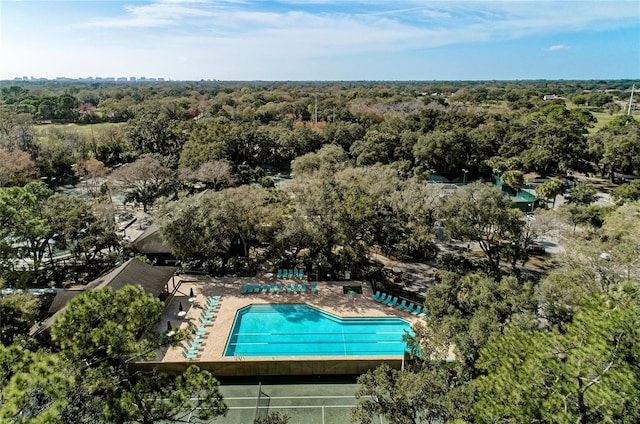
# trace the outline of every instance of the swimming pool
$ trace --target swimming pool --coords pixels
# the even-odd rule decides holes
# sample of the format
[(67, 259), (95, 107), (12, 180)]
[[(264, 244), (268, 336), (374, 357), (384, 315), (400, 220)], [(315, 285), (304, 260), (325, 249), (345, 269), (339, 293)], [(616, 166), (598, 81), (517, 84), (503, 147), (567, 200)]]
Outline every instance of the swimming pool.
[(411, 331), (410, 323), (398, 318), (340, 318), (304, 304), (254, 304), (238, 310), (226, 348), (224, 356), (261, 357), (296, 356), (377, 356), (402, 355), (407, 348), (402, 339), (404, 334)]

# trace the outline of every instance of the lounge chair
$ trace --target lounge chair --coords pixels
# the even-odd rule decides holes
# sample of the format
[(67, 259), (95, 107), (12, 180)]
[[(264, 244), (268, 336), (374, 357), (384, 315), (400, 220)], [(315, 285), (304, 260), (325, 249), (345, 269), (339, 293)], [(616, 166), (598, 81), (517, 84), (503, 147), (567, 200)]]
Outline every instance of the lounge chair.
[(250, 287), (246, 284), (244, 284), (242, 288), (242, 293), (245, 294), (248, 292), (249, 288)]
[(413, 310), (415, 306), (414, 303), (411, 302), (407, 308), (405, 308), (405, 312), (411, 313)]
[(213, 318), (215, 315), (215, 313), (213, 312), (204, 312), (201, 314), (202, 318), (207, 319)]
[(412, 314), (417, 316), (418, 315), (421, 313), (422, 313), (422, 306), (418, 305), (412, 313)]
[(291, 283), (287, 284), (286, 290), (287, 292), (291, 292), (293, 290), (292, 287)]
[(196, 359), (198, 355), (197, 353), (188, 351), (183, 351), (183, 357), (186, 359), (193, 360), (191, 359)]
[(404, 309), (406, 306), (406, 300), (403, 299), (401, 303), (395, 307), (399, 308), (397, 309)]
[(277, 271), (277, 278), (282, 278), (282, 271), (283, 270), (279, 269)]
[(221, 299), (221, 296), (219, 295), (212, 295), (208, 297), (213, 300), (214, 299)]
[(261, 289), (261, 284), (255, 284), (254, 289), (254, 293), (259, 293)]
[(395, 296), (391, 302), (391, 303), (386, 304), (391, 307), (392, 307), (396, 305), (398, 301), (398, 298), (396, 297)]
[(393, 299), (393, 295), (389, 294), (388, 294), (387, 298), (381, 302), (388, 305)]
[(270, 285), (270, 291), (272, 294), (275, 290), (275, 285), (276, 284), (272, 283)]
[(297, 283), (295, 283), (294, 287), (294, 291), (297, 292), (301, 291), (300, 290), (299, 284)]
[(375, 295), (372, 296), (372, 299), (377, 300), (379, 300), (381, 294), (382, 293), (378, 290)]
[(385, 293), (381, 293), (380, 297), (376, 300), (382, 303), (383, 303), (390, 298), (387, 298), (387, 294)]
[(316, 283), (312, 283), (311, 286), (311, 292), (313, 293), (317, 292), (317, 288)]
[(196, 336), (202, 336), (206, 334), (207, 329), (205, 327), (201, 327), (197, 329), (195, 333)]
[(299, 277), (300, 279), (304, 278), (304, 271), (305, 270), (301, 269), (299, 271)]
[(289, 269), (288, 273), (288, 277), (291, 278), (293, 277), (293, 269)]
[(269, 286), (266, 284), (264, 284), (262, 288), (262, 293), (265, 294), (268, 292)]
[(212, 321), (209, 319), (200, 318), (199, 321), (201, 325), (207, 326), (212, 324)]
[(306, 289), (306, 284), (302, 283), (301, 286), (301, 292), (305, 293), (307, 288)]
[(283, 288), (282, 284), (278, 283), (276, 286), (276, 292), (279, 292), (283, 290)]
[(253, 286), (252, 284), (248, 284), (247, 287), (247, 293), (253, 293)]
[(299, 276), (298, 269), (294, 269), (294, 275), (293, 273), (294, 278), (298, 278)]

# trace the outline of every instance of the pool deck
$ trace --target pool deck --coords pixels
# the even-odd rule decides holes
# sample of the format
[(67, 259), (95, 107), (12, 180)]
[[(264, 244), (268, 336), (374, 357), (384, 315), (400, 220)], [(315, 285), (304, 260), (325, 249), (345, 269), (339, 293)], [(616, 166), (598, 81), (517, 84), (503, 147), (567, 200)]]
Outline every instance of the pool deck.
[[(175, 295), (167, 300), (167, 306), (158, 330), (166, 331), (167, 321), (171, 322), (173, 329), (183, 329), (204, 327), (199, 320), (209, 296), (220, 296), (217, 309), (211, 324), (206, 327), (203, 343), (196, 358), (187, 361), (183, 355), (183, 347), (187, 345), (187, 340), (181, 342), (180, 346), (168, 348), (159, 353), (159, 359), (154, 363), (169, 364), (197, 364), (214, 363), (224, 367), (224, 363), (279, 361), (292, 362), (317, 361), (345, 361), (345, 356), (335, 357), (327, 356), (317, 357), (224, 357), (224, 350), (238, 310), (248, 305), (255, 304), (284, 303), (303, 303), (340, 317), (395, 317), (403, 319), (413, 325), (422, 319), (414, 315), (380, 303), (373, 300), (370, 284), (358, 281), (342, 281), (316, 282), (317, 289), (315, 293), (310, 291), (311, 283), (304, 281), (307, 287), (305, 293), (286, 292), (287, 284), (301, 284), (303, 281), (294, 279), (222, 277), (220, 278), (189, 275), (177, 277), (169, 283), (169, 287), (177, 287)], [(277, 293), (242, 293), (243, 284), (282, 284), (284, 290)], [(350, 356), (348, 360), (379, 361), (387, 359), (401, 361), (402, 357), (396, 356), (392, 358), (365, 356), (359, 357)], [(343, 286), (362, 286), (362, 294), (343, 294)], [(185, 316), (177, 316), (181, 302)], [(189, 296), (192, 289), (196, 301), (190, 302)]]

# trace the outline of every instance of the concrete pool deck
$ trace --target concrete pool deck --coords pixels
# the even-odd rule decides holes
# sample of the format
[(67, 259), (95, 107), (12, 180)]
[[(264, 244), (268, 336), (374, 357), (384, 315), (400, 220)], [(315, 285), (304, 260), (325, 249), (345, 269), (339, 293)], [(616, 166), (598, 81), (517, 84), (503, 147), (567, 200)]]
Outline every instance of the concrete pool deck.
[[(224, 357), (224, 351), (238, 310), (250, 304), (293, 303), (303, 303), (340, 317), (395, 317), (403, 319), (413, 325), (422, 319), (393, 307), (389, 307), (373, 300), (369, 284), (358, 281), (341, 281), (317, 282), (316, 293), (310, 291), (310, 283), (305, 281), (307, 288), (305, 293), (286, 292), (287, 284), (303, 283), (295, 279), (219, 277), (193, 276), (177, 276), (168, 285), (178, 287), (173, 297), (167, 300), (167, 305), (159, 329), (165, 331), (168, 320), (174, 329), (187, 329), (191, 324), (196, 328), (203, 327), (199, 320), (206, 307), (209, 296), (220, 296), (215, 314), (203, 337), (203, 343), (195, 359), (185, 359), (182, 348), (187, 346), (188, 340), (181, 341), (180, 346), (167, 348), (159, 354), (158, 360), (150, 362), (166, 370), (182, 370), (192, 363), (211, 371), (216, 375), (261, 375), (341, 374), (360, 373), (364, 370), (374, 368), (383, 361), (399, 368), (403, 359), (403, 355), (390, 357), (372, 356), (334, 356), (302, 357), (290, 356), (268, 357)], [(242, 293), (243, 284), (283, 284), (283, 290), (278, 293)], [(343, 286), (360, 286), (363, 294), (343, 294)], [(180, 302), (185, 315), (178, 318)], [(195, 301), (189, 302), (191, 290), (195, 296)]]

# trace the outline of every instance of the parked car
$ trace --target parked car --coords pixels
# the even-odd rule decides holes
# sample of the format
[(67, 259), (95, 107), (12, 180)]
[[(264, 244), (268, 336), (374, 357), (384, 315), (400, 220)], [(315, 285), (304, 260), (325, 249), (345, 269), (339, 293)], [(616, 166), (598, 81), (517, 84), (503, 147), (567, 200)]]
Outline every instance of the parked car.
[(536, 255), (540, 255), (545, 254), (545, 248), (543, 244), (539, 242), (532, 242), (526, 246), (526, 251), (531, 254)]

